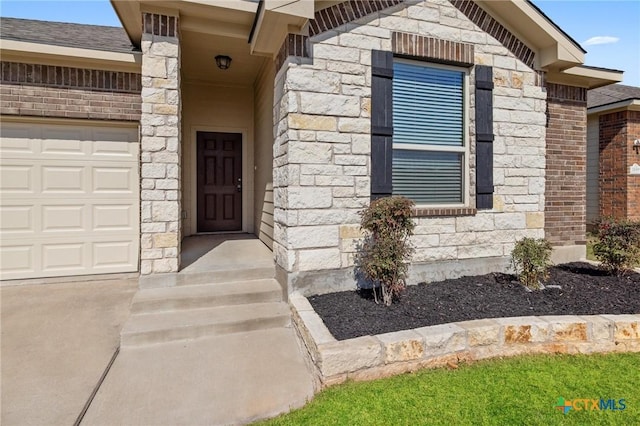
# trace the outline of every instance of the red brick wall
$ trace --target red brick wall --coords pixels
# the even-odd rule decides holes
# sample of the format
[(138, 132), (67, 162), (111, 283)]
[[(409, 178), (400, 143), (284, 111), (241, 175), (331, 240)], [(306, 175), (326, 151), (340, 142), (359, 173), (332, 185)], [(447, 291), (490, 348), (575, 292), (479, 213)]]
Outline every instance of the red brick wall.
[(586, 235), (586, 89), (551, 83), (547, 83), (546, 180), (545, 205), (545, 236), (555, 246), (585, 244)]
[[(633, 164), (640, 164), (640, 153), (637, 153), (633, 146), (635, 140), (640, 140), (640, 111), (627, 111), (627, 170), (629, 171)], [(628, 219), (640, 221), (640, 175), (628, 175), (627, 180), (627, 204), (628, 208), (627, 215)]]
[(8, 62), (1, 62), (0, 67), (0, 114), (9, 115), (78, 118), (84, 118), (110, 120), (139, 121), (141, 110), (141, 92), (140, 74), (124, 72), (81, 69), (77, 68)]
[(628, 218), (634, 220), (640, 220), (640, 175), (630, 175), (630, 167), (635, 163), (640, 164), (640, 154), (636, 154), (633, 148), (634, 140), (640, 139), (640, 112), (634, 111), (623, 111), (599, 116), (599, 143), (600, 159), (599, 172), (600, 204), (599, 208), (601, 217)]

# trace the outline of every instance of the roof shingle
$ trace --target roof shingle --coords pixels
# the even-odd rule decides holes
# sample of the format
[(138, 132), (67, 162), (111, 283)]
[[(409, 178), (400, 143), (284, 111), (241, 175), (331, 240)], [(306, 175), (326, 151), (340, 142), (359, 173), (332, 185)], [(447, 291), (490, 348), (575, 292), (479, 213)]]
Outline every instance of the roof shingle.
[(0, 20), (0, 38), (4, 39), (60, 46), (72, 47), (117, 52), (132, 52), (137, 50), (132, 44), (124, 29), (120, 27), (115, 27), (55, 22), (3, 17)]
[(592, 108), (628, 100), (635, 99), (640, 99), (640, 87), (630, 86), (619, 84), (614, 84), (590, 90), (588, 92), (587, 100), (588, 104), (588, 108)]

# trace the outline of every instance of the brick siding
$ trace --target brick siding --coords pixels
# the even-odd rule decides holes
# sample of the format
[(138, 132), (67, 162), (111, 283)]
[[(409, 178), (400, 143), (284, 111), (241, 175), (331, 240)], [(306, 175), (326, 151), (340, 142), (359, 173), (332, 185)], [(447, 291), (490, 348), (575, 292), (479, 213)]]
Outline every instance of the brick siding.
[(640, 112), (634, 111), (622, 111), (617, 113), (606, 114), (599, 117), (599, 149), (600, 153), (599, 174), (600, 199), (599, 212), (601, 217), (614, 217), (619, 219), (626, 218), (634, 220), (640, 220), (640, 175), (630, 175), (630, 167), (635, 163), (640, 164), (640, 155), (635, 152), (633, 145), (635, 139), (640, 139)]
[(435, 62), (441, 62), (466, 66), (472, 66), (474, 63), (474, 46), (471, 44), (451, 41), (399, 32), (392, 32), (392, 50), (394, 54), (403, 55), (428, 59)]
[(330, 30), (368, 15), (400, 4), (403, 0), (375, 0), (370, 1), (352, 0), (317, 11), (313, 19), (309, 21), (310, 32), (310, 36), (314, 36)]
[(140, 74), (135, 73), (84, 69), (79, 68), (8, 62), (2, 62), (0, 66), (1, 71), (0, 102), (0, 114), (6, 115), (32, 116), (66, 118), (80, 118), (110, 120), (139, 121), (141, 109), (140, 89), (141, 91)]
[(179, 25), (178, 17), (174, 16), (170, 16), (151, 13), (144, 13), (143, 18), (142, 27), (143, 33), (153, 35), (165, 37), (178, 37)]
[(554, 245), (559, 246), (584, 244), (586, 237), (586, 89), (550, 83), (547, 83), (547, 100), (546, 165), (545, 219), (545, 236)]
[(308, 48), (308, 37), (306, 36), (295, 34), (287, 34), (283, 43), (280, 48), (275, 60), (275, 67), (276, 71), (280, 69), (288, 57), (292, 56), (299, 57), (309, 57)]
[(451, 0), (451, 4), (459, 10), (479, 27), (497, 40), (525, 64), (534, 69), (535, 59), (535, 53), (513, 34), (498, 22), (473, 1), (467, 0)]
[[(627, 171), (634, 164), (640, 164), (640, 155), (633, 149), (634, 140), (640, 139), (640, 112), (636, 111), (627, 111)], [(640, 175), (627, 175), (627, 197), (628, 213), (627, 217), (632, 220), (636, 220), (640, 221)]]

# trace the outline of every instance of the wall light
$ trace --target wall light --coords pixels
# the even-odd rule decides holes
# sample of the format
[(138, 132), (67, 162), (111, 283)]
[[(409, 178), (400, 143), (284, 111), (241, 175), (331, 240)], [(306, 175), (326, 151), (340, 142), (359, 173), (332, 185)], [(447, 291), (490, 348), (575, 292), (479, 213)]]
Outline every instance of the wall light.
[(217, 65), (221, 70), (225, 70), (229, 68), (232, 59), (228, 56), (224, 55), (216, 55), (215, 60)]

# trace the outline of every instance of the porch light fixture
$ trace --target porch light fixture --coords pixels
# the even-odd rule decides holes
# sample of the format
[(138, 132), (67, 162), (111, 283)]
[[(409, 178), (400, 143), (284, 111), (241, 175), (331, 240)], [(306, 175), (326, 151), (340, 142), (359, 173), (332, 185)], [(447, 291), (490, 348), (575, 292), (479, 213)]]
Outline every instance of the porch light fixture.
[(215, 60), (217, 65), (221, 70), (225, 70), (229, 68), (232, 59), (228, 56), (224, 55), (216, 55)]

